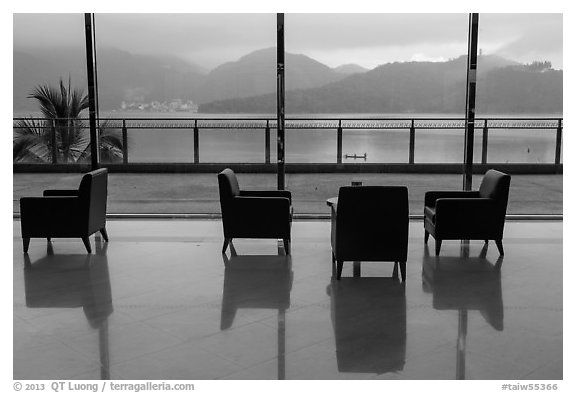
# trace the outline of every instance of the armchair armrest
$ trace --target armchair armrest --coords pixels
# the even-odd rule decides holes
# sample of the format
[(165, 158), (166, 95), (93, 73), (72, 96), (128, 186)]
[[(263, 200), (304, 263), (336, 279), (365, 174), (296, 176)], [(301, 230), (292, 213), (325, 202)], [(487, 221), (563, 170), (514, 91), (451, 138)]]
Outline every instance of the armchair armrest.
[(286, 190), (241, 190), (239, 195), (242, 197), (257, 197), (278, 198), (287, 198), (291, 203), (291, 192)]
[(436, 228), (457, 227), (468, 227), (476, 225), (483, 225), (493, 220), (495, 212), (495, 201), (489, 198), (441, 198), (436, 200)]
[(48, 196), (77, 196), (79, 195), (79, 191), (70, 189), (71, 190), (44, 190), (43, 192), (43, 196), (47, 197)]
[(240, 196), (234, 198), (232, 203), (236, 211), (240, 210), (249, 214), (252, 212), (258, 212), (264, 215), (272, 214), (273, 215), (278, 215), (278, 213), (290, 215), (290, 200), (287, 198), (255, 197), (251, 196)]
[(443, 198), (479, 198), (479, 191), (429, 191), (425, 193), (425, 206), (434, 207), (438, 199)]
[(58, 196), (54, 197), (24, 197), (20, 199), (21, 216), (23, 217), (29, 213), (41, 211), (50, 212), (50, 215), (54, 216), (60, 213), (68, 215), (75, 209), (78, 207), (79, 199), (77, 196)]
[(48, 237), (70, 231), (74, 231), (79, 229), (84, 216), (80, 214), (81, 206), (79, 197), (25, 197), (20, 199), (20, 205), (22, 237)]

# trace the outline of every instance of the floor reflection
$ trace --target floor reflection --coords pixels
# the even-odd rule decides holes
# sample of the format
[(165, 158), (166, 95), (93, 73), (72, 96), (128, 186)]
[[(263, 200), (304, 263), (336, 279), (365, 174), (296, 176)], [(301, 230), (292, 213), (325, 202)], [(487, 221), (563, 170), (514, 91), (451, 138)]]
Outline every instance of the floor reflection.
[(406, 355), (406, 307), (405, 284), (393, 278), (365, 277), (363, 278), (342, 278), (339, 282), (333, 279), (328, 287), (328, 292), (331, 298), (331, 314), (335, 334), (338, 371), (343, 372), (375, 373), (380, 374), (399, 371), (404, 367)]
[(466, 345), (468, 326), (468, 311), (473, 310), (479, 311), (489, 325), (501, 332), (504, 328), (504, 312), (502, 294), (501, 273), (500, 269), (503, 261), (502, 255), (493, 263), (486, 259), (488, 244), (484, 245), (478, 257), (470, 257), (469, 242), (462, 241), (460, 256), (456, 257), (437, 256), (431, 256), (428, 247), (425, 245), (422, 267), (422, 284), (424, 292), (433, 294), (433, 307), (438, 310), (458, 310), (458, 327), (456, 379), (466, 379)]
[(54, 254), (51, 241), (47, 243), (47, 255), (35, 261), (31, 260), (28, 254), (24, 254), (24, 279), (26, 306), (30, 308), (82, 308), (89, 325), (98, 332), (99, 337), (100, 373), (102, 379), (110, 379), (108, 324), (108, 319), (113, 311), (111, 288), (107, 257), (107, 244), (96, 240), (96, 254), (64, 255)]
[(230, 245), (231, 256), (222, 253), (225, 269), (221, 317), (221, 330), (232, 328), (238, 309), (274, 309), (278, 311), (278, 379), (285, 379), (286, 372), (285, 361), (285, 317), (286, 311), (290, 306), (290, 294), (292, 287), (293, 277), (291, 256), (285, 254), (284, 249), (279, 246), (277, 255), (238, 255), (232, 243)]

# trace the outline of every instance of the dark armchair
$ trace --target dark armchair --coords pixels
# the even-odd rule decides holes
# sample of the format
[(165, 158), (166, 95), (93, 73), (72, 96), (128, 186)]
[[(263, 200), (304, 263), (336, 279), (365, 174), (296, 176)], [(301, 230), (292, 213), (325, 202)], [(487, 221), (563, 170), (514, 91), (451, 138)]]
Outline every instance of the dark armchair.
[(495, 170), (488, 170), (484, 176), (478, 191), (430, 191), (425, 194), (424, 220), (425, 236), (425, 244), (431, 234), (436, 240), (435, 253), (439, 256), (442, 240), (485, 240), (486, 244), (490, 240), (495, 240), (500, 254), (504, 254), (502, 240), (510, 183), (510, 176)]
[(42, 197), (25, 197), (20, 199), (21, 225), (24, 252), (27, 254), (31, 238), (45, 238), (49, 241), (53, 238), (82, 238), (87, 251), (91, 253), (89, 237), (96, 232), (100, 231), (104, 240), (108, 241), (106, 229), (107, 179), (107, 169), (98, 169), (84, 175), (79, 186), (78, 190), (45, 190)]
[(263, 191), (251, 190), (240, 190), (237, 179), (233, 171), (227, 168), (218, 175), (220, 200), (224, 234), (224, 241), (222, 253), (226, 252), (227, 247), (233, 238), (258, 238), (283, 239), (286, 254), (290, 253), (292, 211), (290, 191), (282, 190), (267, 190)]
[(332, 205), (332, 225), (331, 229), (332, 263), (337, 262), (337, 279), (340, 279), (344, 261), (388, 261), (395, 262), (394, 274), (396, 278), (398, 265), (400, 265), (402, 280), (406, 280), (406, 269), (408, 238), (408, 189), (403, 186), (365, 186), (363, 187), (340, 187), (338, 202)]

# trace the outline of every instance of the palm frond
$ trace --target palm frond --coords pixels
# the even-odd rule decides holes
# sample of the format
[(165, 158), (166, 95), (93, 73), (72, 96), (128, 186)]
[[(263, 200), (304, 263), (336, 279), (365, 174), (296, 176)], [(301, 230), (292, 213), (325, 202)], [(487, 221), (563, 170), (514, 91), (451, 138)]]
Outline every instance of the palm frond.
[(41, 112), (42, 112), (45, 118), (51, 119), (55, 119), (63, 116), (59, 116), (57, 109), (60, 100), (59, 97), (59, 92), (54, 88), (48, 85), (40, 85), (35, 87), (31, 94), (27, 97), (35, 99), (39, 102)]
[[(38, 85), (28, 97), (37, 100), (41, 111), (46, 119), (42, 127), (32, 122), (15, 125), (14, 138), (14, 159), (25, 157), (44, 157), (44, 150), (48, 151), (48, 159), (50, 158), (52, 149), (51, 126), (55, 128), (58, 163), (79, 162), (89, 159), (91, 153), (90, 148), (90, 136), (83, 121), (79, 118), (82, 111), (89, 108), (89, 97), (79, 89), (72, 89), (72, 85), (70, 75), (67, 86), (61, 77), (57, 88), (46, 85)], [(105, 120), (100, 125), (100, 138), (99, 149), (103, 160), (112, 161), (121, 161), (123, 156), (121, 132), (111, 126), (109, 121)], [(48, 120), (54, 124), (47, 124)]]
[(22, 119), (15, 122), (13, 126), (13, 161), (25, 161), (46, 162), (51, 160), (52, 152), (52, 144), (50, 128), (44, 121), (39, 121), (32, 119)]
[(107, 162), (115, 162), (122, 161), (123, 155), (123, 144), (121, 132), (118, 128), (113, 127), (110, 121), (107, 118), (100, 126), (100, 150), (101, 160)]

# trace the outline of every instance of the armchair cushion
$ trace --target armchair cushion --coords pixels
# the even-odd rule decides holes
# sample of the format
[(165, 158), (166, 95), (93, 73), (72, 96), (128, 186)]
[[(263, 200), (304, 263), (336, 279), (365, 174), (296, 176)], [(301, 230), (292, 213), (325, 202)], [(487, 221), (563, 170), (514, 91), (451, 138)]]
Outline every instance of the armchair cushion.
[(240, 190), (238, 195), (242, 197), (247, 196), (259, 197), (280, 198), (287, 198), (291, 204), (292, 199), (291, 196), (291, 192), (287, 190)]
[(425, 206), (424, 213), (425, 217), (431, 221), (431, 222), (435, 223), (436, 217), (436, 208), (431, 206)]
[(436, 201), (440, 198), (475, 198), (479, 197), (479, 191), (429, 191), (425, 193), (425, 206), (435, 207)]
[(44, 190), (43, 192), (43, 196), (77, 196), (79, 195), (79, 191), (77, 190)]

